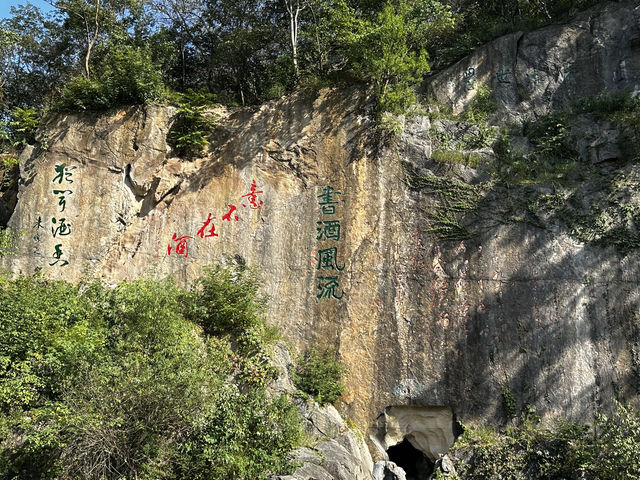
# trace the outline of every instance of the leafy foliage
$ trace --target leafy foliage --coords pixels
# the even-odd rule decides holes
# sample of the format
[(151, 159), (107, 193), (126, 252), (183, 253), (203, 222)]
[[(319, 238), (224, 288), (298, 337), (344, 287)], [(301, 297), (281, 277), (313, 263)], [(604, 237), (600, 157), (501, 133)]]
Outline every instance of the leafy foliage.
[(566, 184), (576, 170), (578, 155), (573, 146), (571, 136), (571, 123), (568, 115), (564, 112), (558, 112), (541, 117), (535, 121), (525, 125), (524, 133), (528, 136), (534, 150), (527, 155), (513, 147), (506, 133), (499, 137), (494, 145), (494, 149), (498, 157), (499, 161), (496, 165), (499, 175), (511, 184), (526, 183), (534, 184), (549, 183), (560, 185)]
[(607, 119), (613, 119), (617, 114), (633, 112), (640, 108), (640, 99), (623, 92), (609, 93), (611, 92), (605, 92), (598, 95), (589, 97), (585, 97), (576, 102), (574, 109), (578, 113), (587, 113), (594, 114), (600, 118)]
[(369, 15), (359, 15), (356, 9), (345, 2), (336, 2), (331, 13), (340, 53), (344, 56), (348, 63), (351, 74), (362, 81), (371, 81), (378, 104), (378, 112), (402, 113), (414, 102), (416, 98), (411, 86), (421, 80), (423, 75), (429, 71), (428, 56), (423, 46), (423, 39), (437, 29), (445, 30), (453, 27), (453, 18), (449, 9), (434, 1), (418, 2), (413, 3), (402, 0), (393, 2), (389, 1), (383, 4), (379, 10)]
[(588, 458), (587, 468), (594, 472), (595, 478), (629, 480), (637, 478), (640, 474), (640, 415), (638, 411), (630, 406), (619, 405), (612, 416), (597, 415), (595, 423), (595, 438), (593, 451)]
[(184, 94), (178, 94), (178, 109), (171, 128), (167, 137), (168, 144), (180, 155), (189, 157), (199, 155), (208, 143), (207, 136), (211, 131), (215, 124), (214, 118), (205, 111), (214, 105), (212, 96), (199, 93), (191, 92)]
[(512, 418), (514, 417), (516, 413), (517, 403), (516, 399), (512, 391), (507, 387), (503, 386), (501, 391), (503, 408), (507, 417)]
[(161, 98), (163, 94), (163, 86), (161, 74), (154, 64), (151, 51), (147, 48), (143, 48), (126, 45), (111, 45), (103, 60), (103, 68), (101, 72), (101, 80), (107, 92), (111, 92), (112, 103), (118, 105), (143, 104)]
[(112, 99), (109, 91), (107, 92), (104, 84), (96, 80), (92, 80), (82, 75), (71, 78), (62, 92), (59, 100), (55, 106), (56, 109), (64, 111), (101, 111), (108, 110), (112, 105)]
[(206, 333), (214, 335), (229, 332), (237, 334), (262, 324), (262, 314), (266, 300), (257, 296), (257, 292), (259, 285), (257, 274), (254, 270), (243, 267), (239, 267), (232, 269), (219, 266), (206, 268), (203, 276), (196, 282), (192, 292), (193, 299), (189, 315), (201, 325)]
[(15, 235), (12, 230), (4, 228), (0, 228), (0, 258), (4, 257), (11, 253), (15, 246)]
[(430, 203), (424, 210), (429, 222), (429, 227), (426, 231), (435, 235), (443, 240), (453, 240), (457, 241), (471, 238), (475, 235), (459, 223), (459, 217), (466, 212), (473, 211), (478, 205), (480, 199), (481, 187), (477, 185), (470, 185), (456, 180), (440, 177), (419, 175), (408, 169), (405, 178), (405, 183), (412, 189), (421, 191), (430, 197)]
[(293, 377), (295, 385), (302, 391), (313, 397), (318, 403), (322, 405), (335, 402), (344, 392), (344, 386), (342, 379), (345, 372), (345, 367), (338, 361), (334, 350), (328, 349), (322, 352), (314, 347), (299, 358), (297, 369)]
[(466, 450), (471, 452), (470, 461), (457, 468), (462, 478), (472, 478), (480, 480), (507, 478), (516, 480), (533, 478), (550, 480), (582, 478), (596, 478), (602, 480), (622, 480), (639, 478), (640, 469), (640, 417), (636, 409), (619, 405), (611, 417), (598, 414), (591, 426), (562, 421), (545, 427), (532, 410), (524, 412), (517, 426), (509, 427), (502, 434), (484, 426), (476, 429), (466, 427), (462, 436), (456, 442), (452, 450)]
[(9, 126), (12, 128), (13, 147), (22, 147), (35, 142), (35, 134), (40, 122), (39, 114), (35, 108), (24, 107), (15, 107), (12, 112), (12, 119)]
[[(0, 478), (170, 479), (175, 478), (217, 479), (256, 479), (287, 470), (286, 453), (301, 440), (300, 420), (293, 404), (284, 396), (267, 396), (264, 386), (272, 370), (255, 368), (250, 371), (259, 378), (248, 378), (242, 370), (269, 360), (262, 317), (249, 314), (241, 307), (255, 304), (241, 296), (255, 293), (254, 277), (238, 268), (209, 270), (197, 289), (186, 291), (169, 280), (124, 282), (112, 290), (98, 283), (78, 286), (31, 276), (0, 280), (0, 433)], [(225, 330), (220, 316), (216, 336), (204, 334), (201, 326), (210, 326), (210, 319), (197, 316), (216, 294), (211, 289), (222, 288), (221, 295), (234, 294), (235, 314), (251, 316), (251, 322), (229, 320), (232, 330)], [(242, 329), (250, 324), (253, 334)]]
[(91, 79), (85, 76), (75, 76), (63, 90), (55, 108), (66, 111), (102, 111), (117, 106), (135, 104), (144, 104), (161, 98), (163, 94), (163, 85), (161, 75), (153, 63), (150, 50), (123, 45), (111, 47), (105, 57), (97, 79)]
[(491, 99), (492, 92), (485, 84), (478, 87), (476, 94), (464, 113), (463, 119), (470, 123), (474, 123), (482, 125), (487, 123), (489, 116), (497, 111), (498, 105), (495, 101)]

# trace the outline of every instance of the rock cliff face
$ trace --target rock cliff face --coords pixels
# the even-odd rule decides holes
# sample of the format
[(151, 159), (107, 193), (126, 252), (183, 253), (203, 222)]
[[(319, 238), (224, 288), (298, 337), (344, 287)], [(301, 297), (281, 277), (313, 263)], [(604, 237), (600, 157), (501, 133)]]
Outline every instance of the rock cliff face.
[(541, 115), (563, 107), (577, 98), (597, 94), (603, 91), (629, 90), (639, 93), (640, 52), (640, 9), (635, 1), (607, 2), (579, 14), (566, 25), (554, 25), (528, 33), (516, 33), (502, 37), (479, 49), (429, 82), (429, 92), (440, 102), (452, 106), (455, 111), (460, 111), (472, 101), (478, 85), (488, 85), (502, 106), (498, 115), (505, 121), (521, 121), (523, 116)]
[[(496, 189), (490, 175), (495, 153), (489, 146), (475, 149), (482, 161), (474, 167), (439, 163), (432, 158), (436, 137), (478, 127), (417, 115), (405, 120), (402, 137), (382, 139), (375, 129), (368, 100), (358, 92), (323, 91), (317, 96), (299, 94), (252, 111), (221, 112), (206, 155), (193, 161), (175, 158), (165, 142), (174, 110), (164, 107), (130, 108), (104, 116), (68, 115), (48, 119), (37, 145), (22, 152), (17, 203), (8, 224), (18, 235), (17, 251), (2, 263), (15, 272), (30, 273), (41, 270), (50, 277), (74, 280), (93, 275), (112, 283), (138, 277), (172, 275), (184, 283), (195, 279), (205, 265), (229, 260), (259, 266), (269, 300), (268, 317), (298, 351), (315, 344), (336, 346), (349, 371), (340, 411), (368, 431), (375, 457), (385, 457), (385, 449), (406, 437), (432, 459), (447, 449), (455, 434), (454, 417), (464, 422), (493, 421), (529, 403), (543, 416), (587, 419), (593, 409), (610, 406), (613, 399), (630, 400), (640, 393), (640, 259), (637, 251), (592, 244), (575, 235), (560, 210), (537, 221), (520, 221), (507, 210), (521, 199), (511, 190)], [(572, 24), (501, 38), (431, 80), (429, 86), (435, 97), (461, 111), (483, 82), (493, 89), (501, 109), (493, 118), (518, 122), (603, 90), (640, 92), (640, 7), (624, 2), (604, 5), (579, 16)], [(639, 209), (640, 175), (632, 158), (607, 157), (603, 171), (626, 193), (626, 204)], [(537, 185), (536, 194), (554, 194), (553, 186)], [(593, 119), (585, 119), (594, 135), (602, 132)], [(443, 225), (458, 235), (436, 235)], [(626, 232), (636, 233), (633, 214)], [(594, 147), (590, 141), (583, 149), (587, 158)], [(571, 134), (577, 149), (584, 138)]]

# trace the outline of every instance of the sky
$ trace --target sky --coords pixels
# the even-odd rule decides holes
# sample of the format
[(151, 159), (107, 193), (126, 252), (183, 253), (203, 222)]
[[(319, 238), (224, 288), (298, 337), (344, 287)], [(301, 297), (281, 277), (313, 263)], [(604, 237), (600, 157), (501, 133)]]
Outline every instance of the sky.
[[(15, 6), (27, 4), (27, 0), (0, 0), (0, 18), (6, 18), (10, 16), (10, 7)], [(52, 7), (43, 0), (29, 0), (29, 3), (45, 11), (49, 11)]]

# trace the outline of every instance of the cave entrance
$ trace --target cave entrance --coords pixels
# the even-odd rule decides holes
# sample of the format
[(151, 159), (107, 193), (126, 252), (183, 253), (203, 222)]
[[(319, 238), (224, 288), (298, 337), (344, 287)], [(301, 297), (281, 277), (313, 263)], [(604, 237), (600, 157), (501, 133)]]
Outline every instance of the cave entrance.
[(376, 455), (383, 459), (392, 461), (406, 471), (408, 480), (427, 480), (434, 469), (434, 465), (441, 456), (447, 453), (453, 444), (457, 435), (461, 433), (451, 408), (447, 406), (431, 406), (401, 405), (385, 407), (384, 411), (377, 417), (376, 422), (372, 427), (369, 439)]
[(405, 471), (407, 480), (426, 480), (433, 473), (434, 465), (422, 452), (413, 446), (409, 440), (405, 437), (401, 442), (388, 448), (387, 452), (389, 459)]

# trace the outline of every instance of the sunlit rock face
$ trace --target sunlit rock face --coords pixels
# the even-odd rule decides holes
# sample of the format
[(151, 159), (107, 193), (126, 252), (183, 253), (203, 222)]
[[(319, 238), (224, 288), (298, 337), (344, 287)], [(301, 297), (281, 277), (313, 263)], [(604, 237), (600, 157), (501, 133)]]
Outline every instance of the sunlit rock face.
[[(460, 184), (475, 186), (491, 181), (488, 168), (441, 164), (432, 160), (433, 122), (424, 115), (404, 119), (404, 133), (398, 138), (376, 131), (370, 102), (360, 92), (323, 90), (320, 94), (298, 94), (254, 110), (218, 111), (218, 124), (201, 159), (176, 159), (165, 141), (175, 112), (165, 107), (129, 108), (103, 116), (71, 115), (49, 118), (40, 134), (40, 143), (22, 153), (17, 203), (8, 224), (17, 234), (17, 252), (2, 260), (2, 266), (27, 274), (40, 270), (47, 276), (75, 281), (96, 276), (111, 284), (131, 278), (172, 276), (186, 284), (199, 276), (204, 266), (224, 261), (257, 266), (263, 277), (262, 292), (269, 296), (267, 317), (298, 352), (312, 345), (335, 346), (348, 369), (340, 411), (375, 436), (375, 420), (389, 406), (445, 406), (464, 423), (503, 419), (505, 398), (517, 414), (527, 403), (545, 418), (587, 419), (596, 408), (609, 406), (614, 399), (631, 400), (640, 392), (639, 258), (635, 250), (622, 254), (617, 249), (580, 243), (566, 228), (561, 214), (538, 226), (503, 216), (512, 199), (489, 193), (480, 188), (467, 199), (480, 206), (462, 219), (459, 205), (451, 203), (449, 212), (435, 209), (434, 195), (448, 195)], [(526, 113), (553, 107), (546, 94), (518, 90), (526, 47), (565, 39), (563, 54), (582, 66), (586, 60), (577, 53), (587, 51), (601, 61), (595, 72), (574, 67), (575, 85), (553, 73), (558, 92), (588, 84), (598, 88), (640, 85), (637, 49), (638, 9), (623, 3), (593, 10), (585, 28), (584, 22), (501, 39), (492, 46), (513, 69), (513, 77), (503, 76), (503, 64), (489, 57), (476, 69), (507, 88), (503, 106)], [(434, 212), (455, 216), (463, 227), (474, 225), (473, 235), (444, 238), (433, 233)], [(432, 88), (459, 81), (465, 63), (439, 76)], [(530, 54), (526, 64), (543, 72), (548, 60), (543, 53)], [(407, 180), (410, 172), (445, 181), (416, 186)], [(626, 50), (624, 76), (605, 82), (620, 65)], [(625, 182), (640, 182), (632, 163)], [(461, 129), (461, 124), (440, 122), (440, 128)], [(491, 162), (493, 151), (484, 147), (483, 162)], [(593, 49), (583, 50), (582, 40), (593, 41)]]

